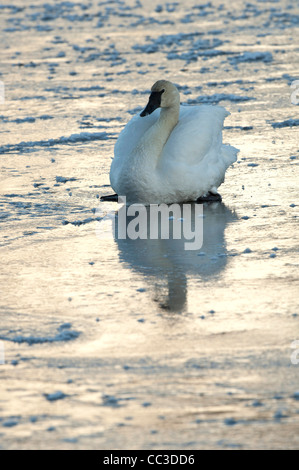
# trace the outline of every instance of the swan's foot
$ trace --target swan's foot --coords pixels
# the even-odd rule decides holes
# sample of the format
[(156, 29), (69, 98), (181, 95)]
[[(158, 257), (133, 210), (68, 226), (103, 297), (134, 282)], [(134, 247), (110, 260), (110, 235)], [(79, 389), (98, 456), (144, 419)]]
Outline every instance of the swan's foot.
[[(209, 191), (207, 194), (200, 197), (196, 200), (197, 203), (216, 202), (220, 202), (222, 201), (222, 197), (219, 193), (215, 194)], [(100, 200), (104, 202), (118, 202), (118, 195), (116, 194), (112, 194), (114, 195), (109, 195), (101, 196)]]
[(207, 194), (202, 196), (198, 198), (196, 202), (198, 203), (213, 202), (221, 202), (222, 200), (222, 198), (220, 194), (219, 193), (215, 194), (209, 191)]
[(113, 202), (118, 202), (118, 195), (116, 194), (111, 195), (101, 196), (100, 200), (102, 201)]

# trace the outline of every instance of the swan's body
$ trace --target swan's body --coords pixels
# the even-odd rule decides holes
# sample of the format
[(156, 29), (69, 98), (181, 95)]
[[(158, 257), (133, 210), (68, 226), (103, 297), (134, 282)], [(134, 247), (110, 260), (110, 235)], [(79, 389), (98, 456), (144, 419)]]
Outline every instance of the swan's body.
[(226, 169), (235, 161), (238, 150), (231, 146), (222, 144), (222, 130), (224, 118), (230, 114), (223, 107), (206, 105), (198, 106), (180, 106), (178, 89), (168, 81), (161, 80), (153, 86), (149, 103), (141, 115), (147, 117), (134, 116), (120, 134), (114, 149), (114, 158), (111, 165), (110, 176), (111, 186), (119, 196), (126, 196), (128, 203), (135, 203), (154, 204), (193, 201), (209, 192), (217, 193), (217, 189), (223, 182)]

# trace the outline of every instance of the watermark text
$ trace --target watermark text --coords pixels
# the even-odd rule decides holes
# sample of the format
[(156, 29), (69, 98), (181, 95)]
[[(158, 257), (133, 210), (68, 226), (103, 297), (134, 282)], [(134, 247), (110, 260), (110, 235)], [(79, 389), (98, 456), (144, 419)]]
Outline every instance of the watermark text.
[(291, 103), (295, 105), (298, 105), (299, 103), (299, 80), (296, 80), (292, 82), (290, 86), (290, 87), (295, 90), (291, 93)]
[(0, 80), (0, 105), (4, 103), (5, 101), (5, 89), (4, 82)]
[(5, 353), (4, 342), (0, 340), (0, 365), (3, 365), (5, 362)]
[(299, 363), (299, 340), (296, 340), (292, 342), (290, 346), (294, 350), (291, 355), (290, 360), (291, 358), (291, 363), (294, 365), (298, 365)]
[(119, 240), (126, 239), (134, 240), (141, 239), (146, 239), (155, 240), (159, 239), (170, 240), (184, 240), (184, 250), (197, 250), (201, 248), (203, 243), (203, 205), (199, 204), (152, 204), (148, 206), (141, 204), (136, 204), (126, 205), (126, 197), (122, 197), (118, 199), (121, 206), (117, 212), (113, 211), (104, 213), (102, 207), (97, 209), (96, 214), (99, 220), (97, 224), (96, 231), (97, 237), (100, 239), (114, 238)]

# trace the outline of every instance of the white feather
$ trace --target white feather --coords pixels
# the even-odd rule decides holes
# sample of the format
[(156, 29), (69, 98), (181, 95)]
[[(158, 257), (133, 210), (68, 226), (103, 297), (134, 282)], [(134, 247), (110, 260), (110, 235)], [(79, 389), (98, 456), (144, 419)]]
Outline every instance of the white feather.
[[(215, 192), (224, 180), (224, 176), (228, 167), (236, 161), (238, 150), (231, 146), (222, 144), (222, 131), (224, 119), (230, 114), (221, 106), (201, 105), (203, 106), (180, 106), (179, 120), (169, 136), (160, 155), (155, 155), (155, 135), (150, 135), (149, 130), (158, 121), (160, 114), (159, 108), (147, 117), (134, 116), (121, 132), (115, 146), (113, 159), (110, 172), (111, 187), (121, 196), (126, 196), (128, 202), (157, 203), (168, 203), (194, 200), (210, 191)], [(140, 145), (140, 140), (147, 132), (148, 138)]]

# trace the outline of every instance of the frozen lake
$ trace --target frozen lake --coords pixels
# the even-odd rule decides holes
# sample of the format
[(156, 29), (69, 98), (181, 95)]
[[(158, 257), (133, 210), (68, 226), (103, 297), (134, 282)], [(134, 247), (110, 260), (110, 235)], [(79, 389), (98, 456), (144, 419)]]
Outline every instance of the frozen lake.
[[(298, 107), (299, 99), (298, 44), (299, 11), (294, 0), (234, 2), (232, 10), (228, 2), (181, 0), (176, 2), (116, 1), (65, 2), (18, 0), (0, 6), (1, 48), (0, 83), (0, 209), (1, 262), (0, 285), (0, 448), (5, 449), (299, 449), (299, 356), (294, 341), (299, 340), (298, 273)], [(117, 211), (117, 203), (100, 203), (100, 197), (110, 193), (109, 170), (116, 137), (129, 119), (146, 105), (150, 88), (157, 79), (166, 79), (180, 85), (181, 102), (187, 105), (207, 103), (223, 105), (231, 114), (225, 121), (223, 141), (240, 149), (237, 162), (228, 170), (225, 183), (219, 188), (224, 202), (203, 206), (204, 241), (200, 251), (185, 251), (182, 243), (164, 240), (119, 240), (95, 234), (103, 229), (95, 211)]]

